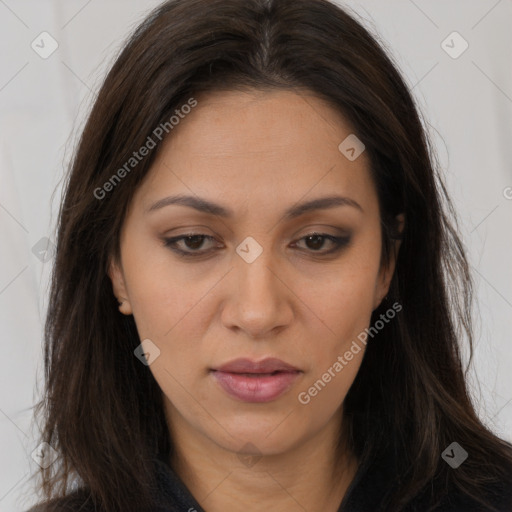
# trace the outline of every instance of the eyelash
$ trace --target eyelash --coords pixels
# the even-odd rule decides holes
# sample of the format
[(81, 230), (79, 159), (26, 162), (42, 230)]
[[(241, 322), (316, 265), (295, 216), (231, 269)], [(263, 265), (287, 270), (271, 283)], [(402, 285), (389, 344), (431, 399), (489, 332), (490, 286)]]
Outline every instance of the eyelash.
[[(176, 244), (180, 241), (190, 238), (200, 238), (214, 240), (216, 239), (211, 236), (203, 234), (194, 234), (192, 233), (164, 239), (164, 246), (169, 248), (180, 256), (193, 258), (203, 256), (213, 251), (212, 250), (202, 251), (184, 251), (176, 247)], [(321, 252), (321, 251), (307, 250), (305, 251), (315, 255), (325, 255), (325, 256), (337, 253), (340, 251), (350, 243), (350, 236), (338, 237), (322, 233), (313, 232), (300, 238), (299, 241), (315, 236), (330, 240), (335, 246), (333, 250)]]

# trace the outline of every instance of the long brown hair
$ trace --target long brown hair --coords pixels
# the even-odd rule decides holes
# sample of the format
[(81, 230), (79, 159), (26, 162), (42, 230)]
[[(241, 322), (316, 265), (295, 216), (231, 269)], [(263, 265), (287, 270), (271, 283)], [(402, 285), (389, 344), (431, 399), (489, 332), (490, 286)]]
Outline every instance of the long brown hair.
[[(378, 192), (383, 232), (383, 259), (387, 259), (396, 228), (392, 221), (398, 213), (405, 212), (406, 224), (389, 294), (404, 310), (369, 342), (362, 366), (344, 402), (344, 430), (362, 465), (392, 453), (394, 462), (389, 488), (381, 503), (383, 510), (401, 511), (419, 494), (428, 495), (432, 509), (447, 491), (455, 489), (479, 502), (485, 510), (495, 510), (487, 500), (487, 492), (494, 484), (511, 478), (512, 447), (489, 431), (477, 417), (466, 384), (459, 343), (466, 336), (472, 360), (472, 280), (436, 158), (409, 90), (390, 57), (364, 27), (345, 11), (326, 0), (168, 0), (150, 14), (129, 39), (103, 83), (82, 134), (72, 165), (59, 215), (57, 246), (45, 332), (45, 395), (35, 408), (43, 423), (41, 438), (59, 453), (59, 460), (40, 472), (44, 499), (74, 497), (93, 502), (107, 512), (147, 507), (154, 489), (151, 460), (158, 453), (172, 453), (173, 446), (164, 416), (162, 393), (151, 373), (132, 353), (140, 343), (134, 319), (120, 314), (107, 272), (110, 256), (119, 257), (119, 234), (130, 199), (150, 168), (160, 145), (154, 129), (168, 122), (174, 112), (200, 92), (227, 89), (282, 89), (313, 92), (339, 110), (354, 128), (358, 138), (365, 144)], [(151, 136), (158, 146), (129, 169), (115, 185), (104, 187), (133, 156), (133, 152), (146, 144)], [(456, 440), (470, 455), (456, 471), (441, 459), (442, 451)], [(374, 312), (372, 323), (379, 318), (385, 304)]]

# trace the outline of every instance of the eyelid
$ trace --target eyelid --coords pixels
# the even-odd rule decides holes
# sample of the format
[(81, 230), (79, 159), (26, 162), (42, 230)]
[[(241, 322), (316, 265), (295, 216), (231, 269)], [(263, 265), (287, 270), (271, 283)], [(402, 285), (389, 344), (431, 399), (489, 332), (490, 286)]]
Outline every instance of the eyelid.
[(177, 248), (172, 245), (187, 238), (196, 237), (200, 237), (206, 240), (211, 240), (216, 241), (215, 237), (202, 233), (187, 233), (173, 237), (165, 237), (163, 240), (164, 246), (169, 248), (180, 255), (189, 256), (199, 256), (204, 255), (212, 251), (210, 250), (185, 251)]
[[(299, 250), (314, 256), (326, 256), (337, 253), (350, 244), (352, 237), (351, 233), (338, 236), (318, 231), (314, 231), (305, 234), (297, 239), (293, 244), (295, 246), (303, 240), (314, 236), (318, 236), (334, 244), (334, 248), (330, 250), (319, 250), (317, 251), (299, 248)], [(164, 238), (163, 241), (164, 246), (181, 256), (194, 258), (208, 255), (216, 249), (202, 250), (182, 250), (173, 245), (187, 238), (198, 237), (207, 240), (217, 240), (213, 236), (202, 233), (184, 233), (184, 234), (169, 238)]]

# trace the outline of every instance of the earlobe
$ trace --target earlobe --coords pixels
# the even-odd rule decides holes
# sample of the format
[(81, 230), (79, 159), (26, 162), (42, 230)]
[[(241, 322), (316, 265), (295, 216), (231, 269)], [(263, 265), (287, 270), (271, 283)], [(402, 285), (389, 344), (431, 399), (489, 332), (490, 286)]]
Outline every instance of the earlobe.
[(391, 262), (387, 267), (382, 269), (381, 275), (379, 276), (379, 280), (375, 295), (375, 298), (373, 306), (373, 311), (379, 307), (383, 301), (387, 296), (394, 271), (394, 264), (395, 263)]
[(123, 314), (128, 315), (132, 315), (132, 310), (127, 291), (124, 276), (122, 270), (117, 262), (112, 259), (110, 262), (109, 267), (108, 274), (112, 282), (113, 292), (118, 301), (119, 305), (119, 311)]
[(393, 241), (391, 248), (391, 253), (389, 256), (389, 260), (387, 264), (382, 266), (375, 295), (375, 301), (373, 306), (373, 310), (377, 309), (387, 295), (390, 287), (391, 281), (395, 272), (396, 264), (402, 240), (401, 236), (403, 233), (405, 222), (404, 214), (400, 214), (396, 216), (398, 236)]

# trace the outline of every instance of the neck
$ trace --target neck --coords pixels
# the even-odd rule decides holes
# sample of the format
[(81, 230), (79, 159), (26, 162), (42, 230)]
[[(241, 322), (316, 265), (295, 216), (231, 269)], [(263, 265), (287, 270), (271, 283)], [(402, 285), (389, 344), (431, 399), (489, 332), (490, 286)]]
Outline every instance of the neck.
[(344, 496), (357, 471), (357, 459), (347, 450), (336, 459), (336, 448), (339, 432), (339, 422), (333, 421), (315, 436), (304, 443), (284, 453), (265, 455), (251, 453), (249, 449), (244, 453), (235, 453), (220, 446), (206, 437), (182, 428), (173, 428), (174, 454), (169, 463), (202, 507), (209, 512), (222, 512), (229, 510), (291, 512), (307, 510), (311, 512), (337, 512)]

